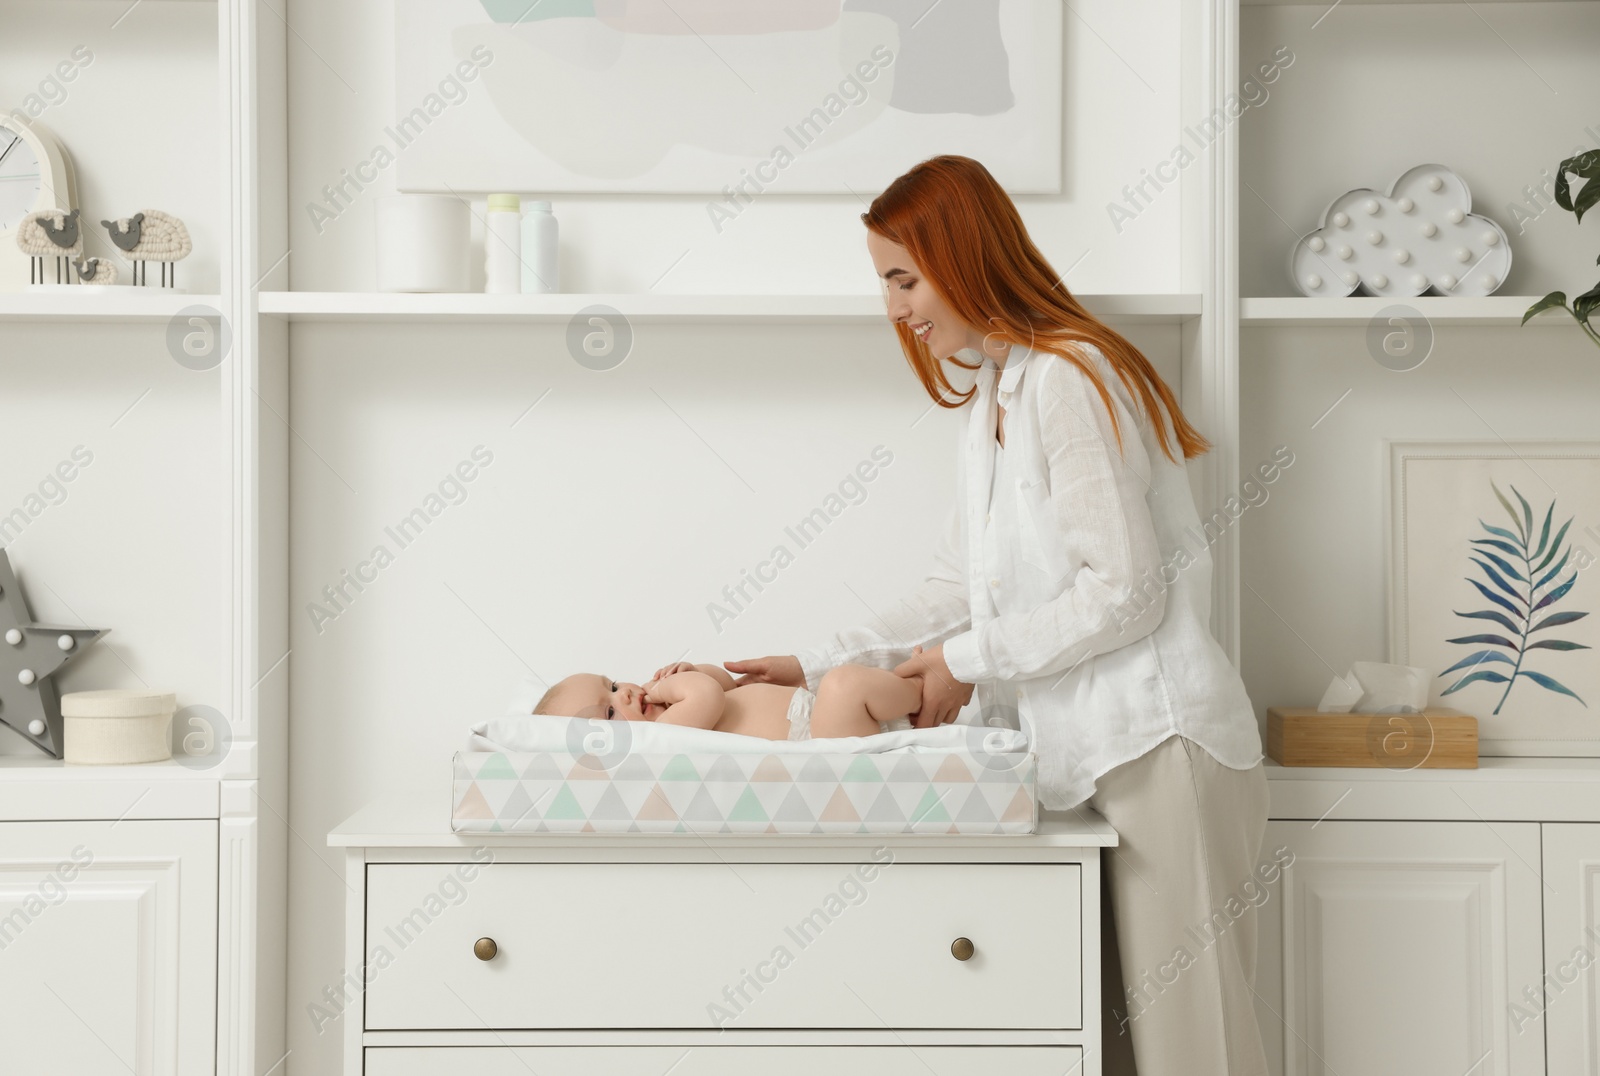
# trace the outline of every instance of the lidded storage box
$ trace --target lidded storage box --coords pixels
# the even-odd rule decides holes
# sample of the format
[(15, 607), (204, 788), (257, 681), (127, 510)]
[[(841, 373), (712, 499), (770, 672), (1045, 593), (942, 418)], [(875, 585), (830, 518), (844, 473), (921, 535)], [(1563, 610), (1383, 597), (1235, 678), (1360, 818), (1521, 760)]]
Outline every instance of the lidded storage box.
[(106, 689), (66, 693), (60, 699), (64, 728), (64, 761), (70, 764), (124, 764), (163, 761), (171, 758), (171, 722), (177, 705), (174, 693), (135, 689)]

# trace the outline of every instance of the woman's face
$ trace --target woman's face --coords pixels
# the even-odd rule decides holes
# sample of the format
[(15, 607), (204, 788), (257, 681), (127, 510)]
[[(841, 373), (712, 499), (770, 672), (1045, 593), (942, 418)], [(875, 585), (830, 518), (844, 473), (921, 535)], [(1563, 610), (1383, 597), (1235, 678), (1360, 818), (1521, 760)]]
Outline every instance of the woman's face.
[(886, 312), (892, 323), (904, 323), (918, 335), (937, 358), (952, 356), (965, 347), (982, 348), (983, 334), (956, 316), (935, 288), (922, 274), (904, 247), (869, 230), (867, 234), (868, 249), (885, 296)]

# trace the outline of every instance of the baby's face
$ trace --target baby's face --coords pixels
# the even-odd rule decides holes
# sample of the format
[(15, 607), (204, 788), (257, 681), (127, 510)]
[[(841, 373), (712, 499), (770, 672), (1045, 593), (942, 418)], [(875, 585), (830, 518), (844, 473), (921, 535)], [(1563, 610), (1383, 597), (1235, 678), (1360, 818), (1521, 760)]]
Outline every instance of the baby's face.
[(618, 681), (596, 674), (578, 674), (567, 679), (567, 688), (575, 705), (569, 710), (578, 717), (608, 720), (653, 721), (666, 709), (661, 704), (645, 700), (645, 688), (628, 682)]

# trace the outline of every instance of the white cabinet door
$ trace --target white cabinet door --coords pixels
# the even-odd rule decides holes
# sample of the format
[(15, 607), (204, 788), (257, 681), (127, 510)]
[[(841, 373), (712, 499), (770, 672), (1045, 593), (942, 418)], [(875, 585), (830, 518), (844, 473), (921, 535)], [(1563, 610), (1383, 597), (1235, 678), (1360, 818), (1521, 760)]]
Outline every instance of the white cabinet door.
[(6, 822), (0, 828), (0, 1070), (19, 1073), (70, 1073), (74, 1076), (198, 1076), (214, 1072), (217, 830), (215, 821)]
[(1549, 1076), (1589, 1076), (1600, 1071), (1600, 938), (1600, 823), (1545, 824), (1544, 828), (1545, 914), (1545, 978), (1528, 995), (1514, 1000), (1517, 1020), (1524, 1023), (1528, 1034), (1539, 1034), (1542, 1022), (1547, 1042)]
[(1536, 988), (1542, 974), (1540, 840), (1538, 823), (1335, 821), (1273, 821), (1268, 826), (1260, 858), (1288, 863), (1257, 911), (1261, 915), (1257, 969), (1258, 1015), (1272, 1071), (1287, 1076), (1538, 1076), (1544, 1072), (1543, 1036), (1530, 1026), (1519, 1032), (1511, 1008), (1528, 985)]

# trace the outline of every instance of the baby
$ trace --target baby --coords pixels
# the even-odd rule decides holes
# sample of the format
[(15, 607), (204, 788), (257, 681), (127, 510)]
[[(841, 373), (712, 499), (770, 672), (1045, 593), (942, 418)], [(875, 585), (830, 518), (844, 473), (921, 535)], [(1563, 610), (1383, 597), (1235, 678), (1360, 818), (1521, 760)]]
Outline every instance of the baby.
[(678, 662), (660, 669), (643, 687), (596, 674), (574, 674), (555, 684), (535, 706), (532, 713), (611, 720), (655, 721), (780, 740), (863, 736), (912, 728), (909, 715), (921, 706), (922, 677), (901, 677), (888, 670), (851, 664), (834, 667), (823, 676), (817, 691), (769, 684), (736, 685), (730, 674), (715, 665)]

